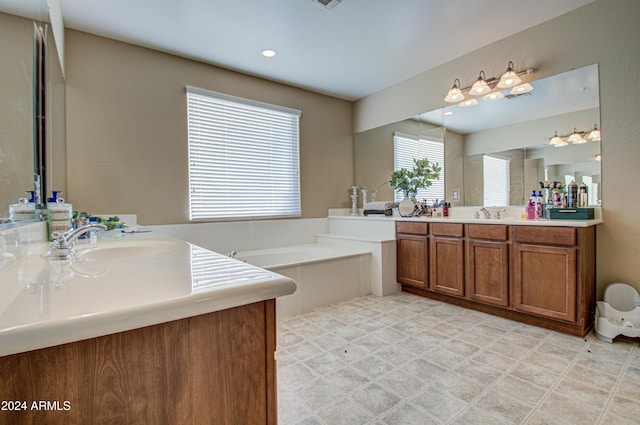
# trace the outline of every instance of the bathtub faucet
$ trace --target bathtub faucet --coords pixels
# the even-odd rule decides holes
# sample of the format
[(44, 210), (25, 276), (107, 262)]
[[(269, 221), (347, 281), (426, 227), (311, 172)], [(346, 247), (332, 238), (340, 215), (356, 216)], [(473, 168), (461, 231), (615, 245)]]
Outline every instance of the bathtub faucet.
[(237, 254), (237, 251), (233, 250), (229, 253), (228, 257), (229, 256), (231, 258), (235, 258)]

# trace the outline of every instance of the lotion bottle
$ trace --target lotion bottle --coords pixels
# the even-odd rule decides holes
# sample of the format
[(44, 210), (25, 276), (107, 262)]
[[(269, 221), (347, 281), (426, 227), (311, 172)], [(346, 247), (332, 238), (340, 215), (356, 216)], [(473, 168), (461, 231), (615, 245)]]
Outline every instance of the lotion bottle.
[(534, 220), (535, 218), (535, 207), (531, 199), (529, 199), (527, 204), (525, 207), (525, 211), (526, 219), (529, 220)]

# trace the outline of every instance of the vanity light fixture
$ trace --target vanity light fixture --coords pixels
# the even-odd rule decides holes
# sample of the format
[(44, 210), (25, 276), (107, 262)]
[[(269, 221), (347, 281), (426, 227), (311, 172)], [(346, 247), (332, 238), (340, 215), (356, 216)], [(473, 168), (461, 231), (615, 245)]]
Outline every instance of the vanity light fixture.
[(594, 159), (595, 161), (599, 161), (600, 162), (602, 158), (601, 159), (602, 155), (601, 154), (597, 154)]
[(518, 76), (514, 70), (514, 65), (512, 61), (509, 61), (507, 69), (502, 75), (496, 87), (503, 89), (513, 87), (521, 84), (522, 80)]
[[(487, 78), (484, 71), (480, 71), (478, 79), (471, 86), (461, 87), (460, 80), (455, 78), (453, 85), (444, 98), (445, 102), (453, 103), (462, 102), (465, 98), (465, 93), (474, 96), (484, 96), (484, 101), (491, 101), (500, 99), (504, 97), (511, 97), (521, 95), (533, 90), (533, 87), (527, 83), (521, 84), (522, 81), (520, 76), (524, 74), (530, 74), (536, 70), (532, 68), (528, 68), (522, 71), (515, 71), (513, 63), (510, 60), (507, 69), (500, 78), (493, 77)], [(512, 88), (511, 93), (508, 95), (500, 91), (505, 88)], [(491, 93), (493, 89), (495, 92)], [(470, 106), (469, 104), (464, 106)]]
[(460, 81), (456, 78), (452, 87), (448, 92), (444, 100), (447, 102), (453, 103), (458, 102), (464, 99), (464, 96), (460, 88)]
[(472, 99), (465, 100), (458, 105), (461, 107), (467, 107), (474, 106), (478, 104), (478, 102), (476, 99), (470, 98)]
[(557, 148), (558, 147), (563, 147), (568, 145), (569, 144), (565, 141), (561, 139), (560, 140), (560, 141), (552, 145), (552, 146)]
[(497, 91), (488, 94), (483, 97), (483, 100), (486, 101), (495, 101), (504, 98), (504, 96), (501, 91)]
[(597, 124), (594, 124), (594, 128), (589, 134), (586, 138), (586, 140), (591, 141), (601, 141), (601, 131), (597, 128)]
[(469, 92), (469, 94), (476, 96), (484, 95), (485, 94), (492, 90), (487, 82), (485, 74), (481, 69), (478, 79), (473, 84)]
[(574, 130), (567, 140), (567, 142), (569, 142), (573, 144), (580, 144), (587, 143), (587, 140), (584, 139), (581, 134), (582, 132), (578, 132), (576, 128), (574, 126)]

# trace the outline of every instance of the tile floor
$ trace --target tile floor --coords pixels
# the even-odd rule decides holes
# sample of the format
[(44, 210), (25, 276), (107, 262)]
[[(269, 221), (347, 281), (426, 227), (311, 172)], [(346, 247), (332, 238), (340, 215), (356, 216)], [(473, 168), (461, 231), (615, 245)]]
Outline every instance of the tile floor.
[(571, 425), (592, 424), (638, 424), (640, 420), (640, 343), (631, 339), (616, 340), (613, 344), (602, 342), (591, 334), (584, 338), (574, 337), (403, 293), (383, 298), (368, 296), (316, 309), (305, 314), (278, 321), (278, 349), (279, 425), (338, 425), (519, 424)]

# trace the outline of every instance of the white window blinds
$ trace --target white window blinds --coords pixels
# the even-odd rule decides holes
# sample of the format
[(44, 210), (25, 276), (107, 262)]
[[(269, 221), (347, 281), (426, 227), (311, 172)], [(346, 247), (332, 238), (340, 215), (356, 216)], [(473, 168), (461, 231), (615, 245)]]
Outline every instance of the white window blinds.
[[(394, 171), (404, 168), (411, 170), (414, 166), (414, 158), (418, 160), (426, 157), (431, 162), (437, 162), (441, 168), (440, 176), (439, 180), (434, 180), (431, 187), (419, 190), (415, 198), (419, 200), (426, 199), (430, 202), (437, 200), (443, 200), (445, 196), (444, 182), (445, 178), (444, 155), (444, 144), (442, 140), (421, 138), (396, 132), (394, 134)], [(395, 200), (400, 201), (404, 198), (404, 194), (400, 191), (395, 191)]]
[(187, 86), (188, 122), (190, 220), (281, 217), (292, 217), (301, 215), (299, 172), (299, 123), (300, 111), (239, 98)]
[(500, 158), (495, 156), (483, 155), (484, 206), (508, 206), (510, 197), (510, 177), (509, 170), (510, 160), (505, 158)]

